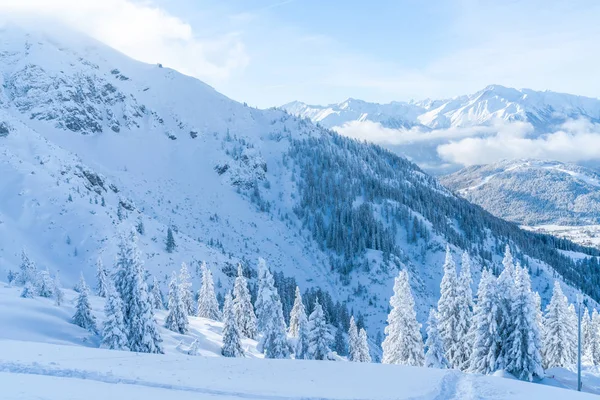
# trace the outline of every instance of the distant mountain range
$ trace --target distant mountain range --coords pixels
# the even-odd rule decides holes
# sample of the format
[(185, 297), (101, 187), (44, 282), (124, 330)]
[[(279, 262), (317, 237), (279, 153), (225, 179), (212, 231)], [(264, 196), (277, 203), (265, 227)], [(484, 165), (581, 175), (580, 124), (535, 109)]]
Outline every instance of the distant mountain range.
[(468, 200), (481, 206), (496, 216), (524, 225), (556, 224), (561, 225), (587, 225), (600, 224), (600, 175), (594, 170), (575, 165), (551, 161), (519, 160), (517, 161), (505, 161), (489, 165), (468, 167), (450, 175), (441, 177), (442, 183)]
[(450, 99), (414, 101), (408, 102), (394, 102), (387, 104), (378, 104), (355, 99), (349, 99), (340, 103), (323, 106), (311, 105), (296, 101), (280, 106), (285, 110), (294, 115), (307, 118), (328, 128), (340, 126), (353, 121), (367, 121), (378, 122), (384, 127), (397, 129), (417, 126), (426, 129), (443, 129), (453, 127), (470, 127), (489, 124), (499, 120), (508, 122), (521, 121), (531, 123), (537, 131), (543, 132), (570, 119), (585, 118), (593, 122), (600, 122), (600, 99), (553, 92), (509, 88), (499, 85), (491, 85), (473, 94), (460, 96)]

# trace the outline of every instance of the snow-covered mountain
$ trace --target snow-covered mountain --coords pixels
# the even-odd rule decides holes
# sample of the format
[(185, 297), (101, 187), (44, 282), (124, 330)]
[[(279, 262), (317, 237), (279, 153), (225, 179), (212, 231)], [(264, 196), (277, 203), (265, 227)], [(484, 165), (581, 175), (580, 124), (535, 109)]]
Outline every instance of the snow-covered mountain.
[(505, 161), (493, 164), (469, 167), (452, 174), (440, 178), (441, 182), (446, 186), (472, 202), (481, 206), (493, 214), (505, 219), (525, 225), (555, 224), (564, 225), (591, 225), (600, 223), (600, 174), (591, 169), (571, 164), (567, 164), (554, 161), (520, 160), (516, 161)]
[[(456, 255), (466, 249), (473, 254), (477, 282), (480, 266), (499, 262), (505, 244), (510, 243), (518, 259), (535, 271), (533, 283), (546, 302), (556, 272), (569, 284), (600, 300), (600, 274), (591, 267), (588, 255), (598, 255), (597, 251), (519, 229), (456, 196), (410, 162), (379, 147), (348, 139), (280, 110), (258, 110), (230, 100), (202, 82), (161, 66), (139, 63), (95, 41), (71, 32), (24, 31), (13, 26), (0, 29), (0, 272), (17, 269), (22, 247), (39, 266), (60, 271), (63, 282), (73, 285), (81, 270), (89, 281), (93, 281), (95, 259), (101, 257), (108, 266), (115, 257), (118, 233), (137, 225), (146, 268), (162, 281), (185, 260), (197, 268), (199, 260), (207, 260), (221, 293), (230, 287), (237, 261), (254, 271), (257, 257), (264, 257), (272, 269), (296, 280), (303, 291), (316, 286), (364, 316), (373, 337), (383, 326), (394, 277), (402, 267), (410, 271), (420, 319), (424, 319), (429, 307), (437, 302), (445, 246), (450, 245)], [(168, 226), (175, 230), (176, 250), (169, 254), (164, 247)], [(571, 298), (575, 291), (566, 287)]]
[(441, 129), (453, 127), (470, 127), (488, 124), (499, 121), (512, 122), (517, 121), (530, 122), (538, 132), (547, 132), (553, 127), (571, 119), (585, 118), (593, 122), (600, 122), (600, 99), (591, 98), (547, 91), (508, 88), (500, 85), (491, 85), (477, 92), (449, 99), (397, 102), (386, 104), (371, 103), (359, 100), (349, 99), (340, 103), (323, 106), (311, 105), (296, 101), (280, 106), (294, 115), (309, 119), (329, 128), (340, 126), (353, 121), (370, 121), (380, 123), (383, 127), (395, 128), (420, 127), (424, 129)]

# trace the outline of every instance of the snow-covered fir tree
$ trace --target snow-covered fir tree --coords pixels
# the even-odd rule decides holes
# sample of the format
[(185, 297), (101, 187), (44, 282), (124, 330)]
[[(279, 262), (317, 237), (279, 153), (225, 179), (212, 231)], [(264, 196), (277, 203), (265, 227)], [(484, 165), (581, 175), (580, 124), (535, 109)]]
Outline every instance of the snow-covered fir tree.
[(99, 257), (96, 263), (96, 277), (97, 281), (96, 292), (98, 296), (103, 297), (107, 297), (107, 286), (109, 285), (109, 281), (108, 272), (104, 266), (101, 258)]
[(200, 354), (200, 342), (196, 337), (192, 343), (190, 346), (190, 347), (187, 352), (188, 355), (197, 356)]
[(572, 352), (573, 350), (573, 344), (577, 339), (572, 328), (568, 325), (572, 322), (569, 313), (569, 308), (568, 301), (562, 290), (558, 281), (555, 281), (552, 297), (546, 308), (544, 319), (544, 345), (543, 349), (544, 363), (544, 368), (561, 367), (568, 367), (574, 362), (575, 356)]
[(537, 301), (531, 289), (531, 284), (529, 274), (526, 268), (517, 267), (516, 272), (515, 292), (516, 296), (512, 305), (512, 313), (514, 324), (514, 328), (509, 337), (506, 346), (508, 350), (507, 353), (506, 366), (507, 370), (520, 379), (531, 381), (534, 376), (543, 377), (542, 358), (541, 353), (542, 341), (540, 329), (538, 325), (536, 305)]
[(59, 275), (58, 271), (55, 275), (53, 282), (54, 288), (54, 293), (55, 305), (57, 306), (61, 306), (64, 301), (64, 293), (62, 289), (62, 287), (59, 276)]
[(235, 280), (233, 293), (234, 297), (233, 302), (233, 306), (236, 322), (241, 334), (246, 337), (253, 339), (255, 339), (257, 334), (257, 321), (253, 306), (251, 302), (251, 298), (246, 279), (243, 274), (243, 270), (241, 264), (238, 264), (237, 276)]
[(444, 352), (443, 342), (438, 329), (438, 322), (436, 310), (432, 308), (430, 311), (427, 323), (427, 339), (425, 343), (425, 347), (426, 349), (424, 366), (430, 368), (436, 368), (443, 369), (448, 368), (448, 362), (445, 356), (445, 350)]
[(290, 336), (294, 337), (298, 337), (298, 318), (301, 313), (306, 314), (305, 308), (302, 299), (299, 287), (296, 285), (294, 304), (290, 313), (290, 320), (288, 332), (289, 332)]
[(163, 296), (162, 292), (160, 288), (160, 284), (157, 278), (153, 276), (153, 282), (151, 292), (151, 297), (153, 308), (156, 310), (160, 310), (164, 309), (164, 303)]
[(182, 289), (180, 283), (177, 278), (177, 275), (174, 271), (169, 285), (168, 304), (168, 314), (165, 320), (165, 327), (169, 330), (183, 334), (188, 333), (189, 325), (188, 316), (182, 298)]
[(165, 241), (165, 250), (169, 253), (170, 253), (174, 252), (177, 246), (175, 240), (172, 228), (170, 227), (169, 226), (167, 233), (167, 237)]
[(258, 329), (262, 336), (259, 343), (259, 350), (264, 352), (266, 358), (289, 358), (290, 354), (289, 346), (287, 342), (286, 329), (280, 297), (274, 285), (273, 276), (267, 267), (264, 259), (259, 258), (258, 267), (258, 291), (255, 306), (257, 313)]
[(214, 288), (212, 273), (207, 267), (204, 261), (201, 265), (202, 283), (198, 297), (197, 316), (214, 320), (219, 321), (221, 320), (221, 311), (220, 311)]
[(96, 333), (97, 329), (96, 325), (95, 318), (92, 314), (91, 306), (89, 300), (89, 290), (83, 277), (83, 275), (80, 279), (79, 285), (80, 291), (77, 299), (76, 310), (75, 314), (72, 318), (73, 323), (89, 331)]
[(295, 345), (294, 350), (296, 360), (297, 359), (310, 359), (309, 346), (309, 328), (307, 315), (306, 315), (305, 311), (298, 314), (298, 334)]
[(464, 332), (465, 321), (461, 321), (461, 302), (462, 288), (459, 284), (455, 264), (449, 246), (446, 247), (446, 258), (443, 266), (444, 274), (440, 286), (440, 297), (438, 301), (438, 328), (441, 335), (446, 353), (446, 358), (452, 368), (460, 368), (464, 360), (461, 337)]
[(589, 352), (587, 350), (590, 345), (591, 333), (591, 319), (588, 308), (584, 305), (583, 307), (581, 323), (581, 336), (582, 358), (582, 362), (586, 362), (591, 363), (591, 360), (588, 359), (587, 356)]
[(25, 298), (34, 298), (37, 292), (37, 290), (34, 285), (30, 282), (26, 282), (24, 285), (20, 295), (20, 297)]
[(358, 351), (359, 357), (358, 361), (368, 363), (372, 362), (372, 360), (368, 343), (368, 337), (365, 329), (361, 328), (359, 332), (358, 343)]
[(38, 281), (38, 295), (42, 297), (50, 298), (54, 296), (54, 283), (47, 268), (40, 271)]
[(188, 269), (187, 264), (183, 262), (180, 269), (179, 276), (179, 284), (181, 296), (183, 302), (186, 310), (187, 315), (194, 315), (196, 310), (196, 306), (193, 293), (192, 286), (191, 276)]
[(330, 352), (331, 352), (330, 345), (333, 339), (326, 322), (322, 306), (316, 298), (314, 308), (308, 319), (309, 341), (309, 349), (310, 359), (319, 360), (326, 360)]
[(502, 340), (500, 336), (498, 323), (499, 317), (499, 297), (498, 293), (497, 280), (489, 269), (483, 269), (478, 288), (476, 304), (474, 308), (472, 336), (473, 344), (473, 348), (469, 364), (470, 371), (483, 374), (490, 374), (496, 371), (501, 350)]
[(137, 245), (137, 237), (134, 229), (127, 236), (123, 235), (120, 241), (114, 277), (115, 286), (123, 303), (123, 315), (128, 336), (128, 346), (131, 351), (147, 353), (162, 353), (162, 341), (153, 312), (152, 302), (145, 279), (145, 272)]
[(407, 271), (403, 269), (395, 279), (394, 288), (394, 293), (390, 300), (391, 310), (387, 319), (388, 324), (384, 331), (386, 336), (382, 344), (383, 354), (382, 363), (389, 364), (396, 364), (416, 366), (423, 366), (424, 362), (423, 340), (420, 331), (421, 326), (416, 319), (416, 313), (414, 307), (414, 300), (410, 286)]
[(233, 302), (231, 294), (227, 293), (225, 297), (223, 312), (223, 346), (221, 352), (222, 355), (226, 357), (244, 357), (244, 352), (241, 343), (241, 339), (235, 316)]
[(465, 251), (462, 256), (461, 269), (458, 282), (459, 286), (458, 299), (459, 322), (458, 326), (457, 337), (458, 342), (456, 348), (454, 363), (454, 367), (464, 371), (468, 369), (470, 357), (472, 350), (472, 340), (469, 334), (471, 330), (473, 307), (473, 297), (471, 285), (472, 284), (471, 269), (471, 264), (469, 254)]
[(117, 292), (108, 280), (105, 289), (106, 301), (104, 309), (105, 315), (102, 332), (102, 338), (101, 347), (116, 350), (129, 350), (128, 343), (127, 334), (123, 317), (123, 305), (118, 293)]
[(17, 276), (16, 282), (21, 285), (25, 285), (28, 281), (34, 288), (37, 287), (37, 278), (38, 274), (36, 265), (29, 257), (29, 256), (24, 248), (21, 253), (21, 261), (20, 268), (19, 272)]
[(590, 331), (587, 345), (585, 351), (586, 359), (593, 365), (600, 365), (600, 315), (596, 309), (593, 309), (591, 318), (590, 327)]
[(512, 312), (512, 305), (516, 296), (515, 291), (515, 268), (512, 255), (509, 246), (506, 245), (504, 258), (502, 262), (504, 268), (497, 280), (499, 302), (498, 305), (499, 314), (498, 323), (498, 329), (501, 340), (500, 354), (497, 359), (497, 369), (506, 369), (508, 346), (507, 348), (508, 341), (507, 340), (514, 328), (514, 324)]
[(354, 316), (351, 316), (349, 325), (348, 336), (348, 361), (354, 361), (359, 362), (359, 352), (358, 354), (359, 343), (358, 345), (359, 335), (358, 330), (355, 321)]
[(575, 364), (577, 362), (578, 342), (578, 318), (575, 306), (572, 302), (569, 306), (569, 321), (568, 327), (571, 331), (571, 336), (575, 338), (571, 343), (571, 347), (570, 354), (572, 354), (572, 364)]

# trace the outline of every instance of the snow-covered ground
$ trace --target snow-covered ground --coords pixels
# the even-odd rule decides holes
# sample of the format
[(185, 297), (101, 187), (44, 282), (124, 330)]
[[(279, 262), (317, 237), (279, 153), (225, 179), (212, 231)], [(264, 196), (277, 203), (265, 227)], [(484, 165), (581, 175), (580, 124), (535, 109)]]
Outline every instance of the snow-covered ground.
[(549, 234), (559, 237), (568, 239), (574, 242), (587, 246), (600, 248), (600, 225), (588, 225), (576, 226), (547, 224), (549, 225), (525, 226), (521, 226), (521, 228), (537, 232)]
[[(174, 398), (183, 400), (190, 399), (406, 399), (591, 399), (597, 396), (564, 390), (575, 386), (575, 372), (562, 369), (551, 370), (540, 385), (494, 376), (482, 376), (451, 371), (389, 365), (297, 360), (266, 360), (256, 351), (256, 341), (246, 340), (242, 343), (248, 357), (242, 359), (229, 359), (220, 357), (222, 323), (190, 316), (190, 334), (180, 335), (161, 328), (166, 355), (151, 355), (98, 349), (98, 337), (70, 323), (70, 318), (74, 312), (75, 291), (65, 290), (66, 298), (65, 304), (57, 308), (52, 300), (43, 298), (25, 299), (19, 297), (21, 289), (0, 282), (0, 398), (24, 400), (35, 399), (59, 400), (72, 399), (141, 399), (148, 400)], [(600, 394), (600, 371), (596, 368), (586, 368), (584, 372), (584, 391)], [(91, 303), (99, 325), (102, 320), (103, 299), (92, 295)], [(194, 338), (200, 341), (200, 356), (191, 356), (186, 352)], [(167, 312), (157, 311), (158, 324), (162, 325)]]

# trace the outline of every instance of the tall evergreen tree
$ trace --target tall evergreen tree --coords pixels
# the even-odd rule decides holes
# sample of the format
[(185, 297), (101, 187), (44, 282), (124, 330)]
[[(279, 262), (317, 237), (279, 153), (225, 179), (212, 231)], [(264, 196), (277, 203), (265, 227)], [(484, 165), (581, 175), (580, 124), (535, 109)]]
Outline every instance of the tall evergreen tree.
[(591, 327), (592, 329), (591, 319), (588, 308), (584, 305), (583, 309), (581, 323), (581, 338), (582, 356), (582, 360), (587, 362), (591, 362), (588, 357), (589, 351), (588, 349), (590, 345), (591, 335)]
[(519, 268), (517, 269), (516, 284), (516, 296), (512, 305), (512, 313), (514, 324), (514, 328), (508, 339), (507, 348), (507, 370), (517, 377), (521, 379), (532, 381), (534, 376), (542, 377), (543, 373), (541, 352), (542, 342), (541, 334), (537, 322), (536, 300), (534, 294), (531, 290), (531, 284), (529, 274), (526, 268)]
[(123, 235), (120, 241), (114, 277), (115, 286), (123, 303), (123, 315), (128, 336), (128, 346), (131, 351), (146, 353), (162, 353), (162, 341), (153, 312), (152, 302), (145, 279), (145, 272), (137, 245), (137, 237), (134, 229), (127, 236)]
[(440, 297), (438, 301), (438, 326), (443, 342), (447, 360), (452, 368), (460, 368), (464, 360), (461, 338), (464, 323), (461, 319), (461, 303), (460, 298), (463, 289), (459, 284), (455, 264), (449, 246), (446, 247), (446, 256), (443, 268), (444, 274), (440, 286)]
[(516, 295), (515, 280), (515, 268), (513, 262), (513, 258), (509, 246), (506, 245), (504, 258), (502, 262), (504, 269), (498, 278), (499, 314), (499, 321), (498, 326), (501, 342), (500, 354), (497, 360), (498, 369), (502, 369), (506, 368), (508, 347), (507, 346), (509, 336), (514, 329), (514, 322), (512, 312), (512, 304), (514, 303)]
[[(192, 288), (191, 276), (186, 263), (182, 262), (181, 268), (179, 274), (179, 284), (181, 296), (187, 315), (194, 315), (196, 306), (195, 303)], [(202, 265), (206, 268), (204, 262)]]
[(227, 293), (225, 297), (223, 312), (223, 321), (224, 325), (223, 330), (223, 345), (221, 353), (226, 357), (243, 357), (244, 353), (240, 339), (240, 333), (237, 324), (233, 307), (233, 301), (230, 293)]
[(353, 315), (350, 319), (350, 324), (348, 332), (348, 349), (349, 353), (348, 358), (349, 361), (359, 361), (358, 346), (359, 336), (358, 330)]
[(310, 358), (316, 360), (326, 360), (331, 351), (329, 346), (333, 338), (332, 337), (326, 322), (322, 306), (320, 304), (317, 297), (315, 301), (313, 312), (310, 314), (308, 322), (309, 338), (309, 348)]
[(165, 243), (165, 248), (168, 253), (170, 253), (174, 252), (177, 246), (175, 240), (172, 228), (170, 227), (169, 226), (167, 233), (167, 237)]
[(101, 346), (105, 348), (116, 350), (129, 350), (128, 345), (127, 334), (123, 317), (123, 305), (118, 293), (117, 293), (108, 280), (105, 294), (107, 298), (104, 309), (105, 313), (105, 319), (103, 324), (102, 339)]
[(266, 358), (289, 358), (289, 347), (287, 342), (285, 321), (283, 315), (282, 306), (279, 295), (274, 286), (274, 282), (273, 277), (266, 265), (265, 259), (259, 258), (258, 271), (259, 286), (255, 305), (257, 313), (258, 327), (259, 331), (262, 335), (259, 345), (259, 349), (263, 350)]
[(575, 339), (571, 342), (570, 341), (571, 346), (570, 353), (572, 356), (571, 364), (573, 365), (577, 362), (578, 342), (578, 317), (575, 308), (574, 304), (571, 303), (569, 306), (569, 320), (568, 327), (571, 332), (571, 336)]
[(176, 273), (174, 271), (169, 285), (168, 304), (169, 312), (165, 321), (165, 327), (169, 330), (183, 334), (188, 333), (189, 325), (188, 317), (182, 297), (182, 288), (180, 282), (178, 282)]
[(109, 283), (108, 273), (104, 266), (101, 258), (99, 257), (96, 264), (96, 275), (97, 281), (96, 292), (98, 296), (103, 297), (107, 297), (107, 287)]
[(501, 347), (501, 340), (498, 323), (499, 319), (499, 296), (498, 292), (497, 281), (489, 269), (484, 269), (480, 280), (477, 295), (477, 300), (474, 311), (472, 335), (473, 345), (469, 366), (471, 371), (483, 374), (490, 374), (497, 370)]
[(593, 309), (591, 318), (589, 339), (588, 340), (588, 344), (586, 350), (586, 357), (592, 365), (600, 365), (600, 315), (596, 309)]
[(371, 363), (372, 360), (368, 343), (368, 337), (365, 329), (361, 328), (359, 332), (358, 344), (359, 362)]
[(458, 282), (459, 286), (458, 299), (458, 310), (459, 312), (457, 338), (458, 342), (456, 347), (455, 362), (455, 367), (464, 371), (468, 369), (472, 348), (472, 339), (469, 334), (471, 330), (473, 311), (473, 302), (471, 268), (471, 264), (469, 254), (465, 251), (462, 256), (461, 270)]
[(97, 331), (95, 317), (92, 315), (91, 306), (89, 302), (89, 290), (82, 275), (79, 284), (80, 291), (79, 293), (76, 306), (76, 311), (72, 319), (74, 324), (94, 333), (98, 332)]
[(55, 275), (53, 283), (54, 287), (54, 293), (55, 305), (58, 306), (62, 305), (64, 301), (64, 293), (62, 290), (61, 284), (59, 276), (59, 275), (58, 271)]
[(310, 359), (309, 346), (309, 328), (308, 319), (305, 311), (298, 313), (298, 334), (294, 350), (296, 360), (297, 359)]
[(298, 337), (298, 318), (301, 313), (305, 313), (304, 305), (302, 301), (300, 290), (298, 286), (296, 286), (294, 304), (290, 314), (289, 332), (290, 336), (294, 337)]
[(547, 306), (544, 318), (544, 349), (543, 351), (545, 368), (560, 367), (567, 367), (571, 365), (574, 359), (572, 352), (573, 347), (572, 343), (577, 340), (573, 335), (573, 331), (569, 326), (570, 322), (568, 301), (562, 290), (558, 281), (555, 281), (553, 295), (550, 302)]
[(427, 323), (427, 339), (425, 343), (426, 352), (425, 353), (425, 367), (443, 369), (448, 368), (448, 362), (445, 356), (445, 350), (444, 352), (443, 342), (438, 329), (438, 322), (436, 310), (432, 308), (430, 311)]
[(257, 322), (253, 307), (251, 302), (251, 298), (246, 279), (243, 274), (243, 270), (241, 264), (238, 264), (238, 273), (235, 280), (233, 293), (234, 295), (233, 306), (236, 322), (241, 334), (242, 335), (251, 339), (255, 339), (257, 334)]
[(39, 284), (38, 291), (39, 296), (49, 298), (54, 296), (54, 283), (47, 268), (40, 271), (38, 280)]
[(164, 309), (164, 303), (163, 296), (162, 292), (160, 288), (160, 284), (157, 278), (153, 276), (153, 282), (151, 292), (151, 299), (152, 305), (155, 310), (160, 310)]
[(19, 285), (25, 285), (28, 281), (34, 288), (38, 286), (37, 285), (37, 268), (35, 264), (29, 257), (25, 249), (23, 249), (21, 255), (21, 261), (19, 273), (16, 280)]
[(420, 331), (421, 326), (417, 321), (414, 306), (414, 301), (409, 283), (407, 271), (403, 269), (395, 280), (394, 289), (394, 293), (390, 300), (391, 310), (387, 318), (388, 324), (385, 330), (386, 337), (382, 345), (383, 351), (383, 356), (382, 363), (389, 364), (398, 364), (416, 366), (423, 366), (424, 360), (423, 343)]
[(198, 299), (197, 316), (210, 319), (217, 321), (221, 320), (221, 315), (214, 288), (214, 284), (211, 271), (207, 267), (204, 261), (201, 265), (202, 283), (199, 293)]

